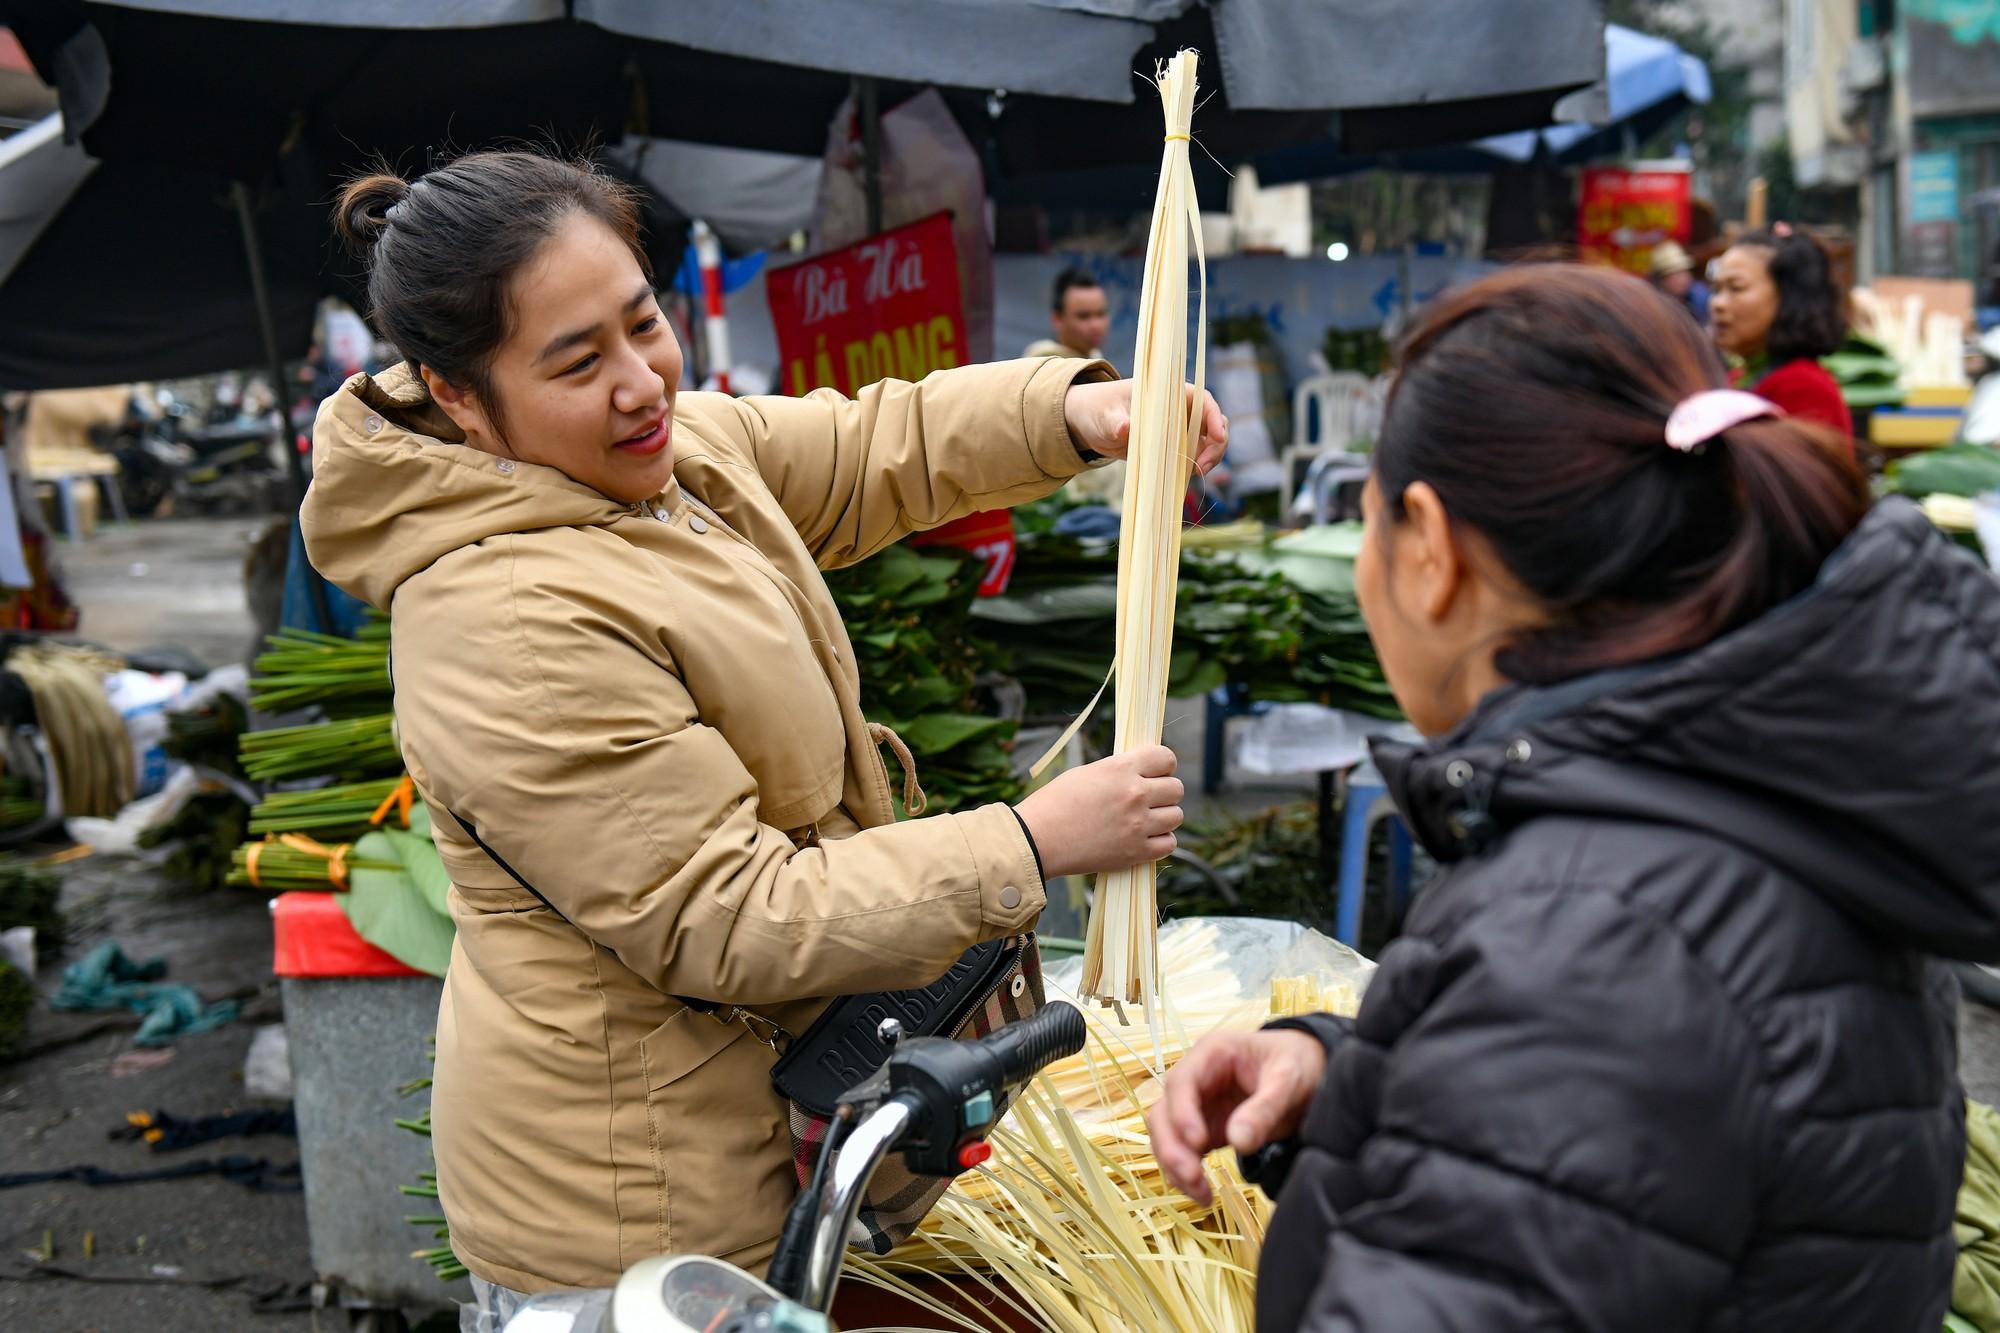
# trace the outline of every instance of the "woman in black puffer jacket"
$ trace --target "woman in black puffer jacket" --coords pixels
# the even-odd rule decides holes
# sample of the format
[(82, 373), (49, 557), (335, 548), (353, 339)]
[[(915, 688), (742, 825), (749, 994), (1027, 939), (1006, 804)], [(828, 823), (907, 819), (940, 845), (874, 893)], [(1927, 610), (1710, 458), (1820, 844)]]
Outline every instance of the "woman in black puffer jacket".
[(1390, 683), (1431, 744), (1376, 752), (1401, 810), (1446, 871), (1424, 891), (1351, 1022), (1324, 1015), (1204, 1042), (1171, 1075), (1153, 1118), (1154, 1148), (1171, 1179), (1205, 1197), (1199, 1156), (1217, 1146), (1290, 1148), (1260, 1274), (1258, 1329), (1350, 1333), (1677, 1332), (1935, 1333), (1949, 1297), (1964, 1118), (1955, 1065), (1955, 986), (1935, 958), (2000, 959), (2000, 585), (1900, 499), (1876, 503), (1842, 443), (1724, 385), (1723, 364), (1670, 300), (1614, 272), (1553, 266), (1507, 271), (1442, 298), (1412, 335), (1378, 448), (1357, 586)]

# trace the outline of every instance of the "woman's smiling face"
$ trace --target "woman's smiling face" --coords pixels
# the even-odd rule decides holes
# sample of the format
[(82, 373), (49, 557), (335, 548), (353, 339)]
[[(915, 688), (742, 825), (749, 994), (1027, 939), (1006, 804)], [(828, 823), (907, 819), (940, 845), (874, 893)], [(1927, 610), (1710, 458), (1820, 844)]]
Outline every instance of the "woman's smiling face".
[(673, 471), (673, 407), (682, 369), (681, 349), (634, 254), (607, 225), (580, 211), (563, 222), (507, 284), (508, 333), (489, 365), (490, 402), (432, 381), (433, 393), (466, 434), (468, 444), (492, 453), (554, 468), (622, 504), (636, 503), (660, 493)]

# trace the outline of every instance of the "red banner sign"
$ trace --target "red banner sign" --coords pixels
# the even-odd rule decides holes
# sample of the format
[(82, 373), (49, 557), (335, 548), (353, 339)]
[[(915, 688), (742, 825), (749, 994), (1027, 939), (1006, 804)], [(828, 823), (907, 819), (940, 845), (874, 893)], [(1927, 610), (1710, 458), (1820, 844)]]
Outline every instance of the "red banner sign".
[[(932, 371), (961, 365), (966, 347), (965, 322), (950, 214), (942, 213), (771, 273), (766, 282), (781, 361), (780, 386), (796, 396), (828, 386), (850, 395), (884, 378), (918, 381)], [(1000, 511), (971, 515), (913, 540), (913, 544), (944, 543), (971, 551), (985, 563), (980, 595), (993, 597), (1004, 590), (1014, 562), (1015, 546), (1011, 515)]]
[(1690, 234), (1691, 173), (1675, 169), (1588, 168), (1583, 171), (1578, 218), (1578, 246), (1583, 262), (1608, 263), (1643, 276), (1648, 270), (1653, 247), (1667, 239), (1685, 244)]
[(796, 396), (821, 387), (833, 387), (848, 395), (885, 377), (916, 381), (931, 371), (961, 364), (965, 342), (964, 317), (950, 215), (940, 214), (770, 273), (767, 291), (781, 359), (781, 386)]

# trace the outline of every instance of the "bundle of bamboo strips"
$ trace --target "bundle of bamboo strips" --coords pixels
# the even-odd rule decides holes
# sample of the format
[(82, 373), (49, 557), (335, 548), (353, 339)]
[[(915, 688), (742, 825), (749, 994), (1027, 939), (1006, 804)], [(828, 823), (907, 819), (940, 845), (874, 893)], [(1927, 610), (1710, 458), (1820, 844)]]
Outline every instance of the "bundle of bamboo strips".
[(1271, 984), (1270, 1015), (1275, 1018), (1322, 1012), (1353, 1014), (1358, 1010), (1359, 995), (1352, 983), (1342, 982), (1323, 987), (1317, 978), (1302, 976), (1291, 977), (1274, 977)]
[[(1181, 544), (1181, 513), (1199, 431), (1206, 330), (1205, 273), (1199, 314), (1192, 398), (1186, 393), (1190, 245), (1198, 274), (1203, 266), (1198, 205), (1188, 157), (1196, 86), (1196, 53), (1182, 50), (1155, 73), (1165, 115), (1166, 139), (1143, 279), (1136, 348), (1119, 566), (1116, 629), (1114, 750), (1122, 752), (1159, 743), (1163, 727)], [(1094, 998), (1139, 1003), (1150, 1018), (1158, 992), (1156, 866), (1150, 863), (1100, 876), (1086, 940), (1083, 993)]]

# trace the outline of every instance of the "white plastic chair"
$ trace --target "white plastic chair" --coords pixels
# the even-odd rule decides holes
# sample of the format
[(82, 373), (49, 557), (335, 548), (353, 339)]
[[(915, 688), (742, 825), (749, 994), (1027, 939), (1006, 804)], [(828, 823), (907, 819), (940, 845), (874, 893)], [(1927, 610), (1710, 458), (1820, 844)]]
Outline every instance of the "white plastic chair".
[[(1366, 484), (1372, 466), (1367, 456), (1328, 449), (1313, 459), (1293, 507), (1294, 516), (1308, 519), (1314, 526), (1332, 523), (1339, 517), (1342, 505), (1339, 497), (1344, 486), (1358, 488)], [(1352, 510), (1354, 501), (1350, 498), (1348, 508)]]
[(1355, 438), (1373, 440), (1379, 438), (1386, 409), (1387, 399), (1393, 380), (1391, 374), (1383, 373), (1372, 378), (1360, 394), (1354, 422)]
[(1343, 448), (1358, 436), (1357, 419), (1362, 413), (1369, 389), (1368, 378), (1356, 372), (1340, 371), (1311, 376), (1300, 382), (1294, 393), (1294, 430), (1296, 444)]

